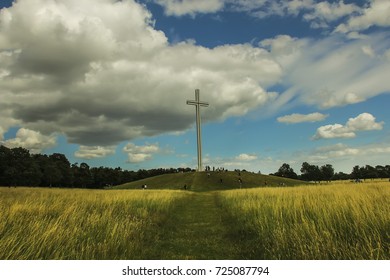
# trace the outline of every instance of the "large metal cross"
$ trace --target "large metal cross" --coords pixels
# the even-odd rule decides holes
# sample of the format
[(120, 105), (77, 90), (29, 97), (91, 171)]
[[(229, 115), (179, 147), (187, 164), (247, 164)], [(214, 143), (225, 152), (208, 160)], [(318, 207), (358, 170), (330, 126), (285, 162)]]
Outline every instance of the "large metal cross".
[(203, 170), (202, 165), (202, 154), (201, 133), (201, 123), (200, 110), (200, 106), (207, 107), (209, 106), (209, 103), (200, 101), (200, 96), (199, 89), (195, 89), (195, 100), (187, 100), (187, 105), (194, 105), (196, 108), (196, 118), (197, 138), (197, 143), (198, 163), (198, 171), (202, 171)]

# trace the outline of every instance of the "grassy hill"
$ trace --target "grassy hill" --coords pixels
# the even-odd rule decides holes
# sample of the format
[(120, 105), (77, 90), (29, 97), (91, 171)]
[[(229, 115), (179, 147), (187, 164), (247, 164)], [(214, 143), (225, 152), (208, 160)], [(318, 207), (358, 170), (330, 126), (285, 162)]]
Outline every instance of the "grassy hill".
[(251, 173), (252, 172), (241, 172), (240, 174), (237, 172), (227, 171), (229, 172), (199, 172), (179, 173), (162, 175), (128, 183), (113, 187), (115, 189), (141, 189), (142, 185), (146, 184), (149, 189), (183, 189), (185, 184), (189, 190), (196, 191), (223, 190), (236, 189), (240, 188), (239, 177), (242, 181), (241, 186), (243, 188), (249, 188), (271, 186), (292, 186), (306, 184), (303, 181), (295, 180), (273, 176)]

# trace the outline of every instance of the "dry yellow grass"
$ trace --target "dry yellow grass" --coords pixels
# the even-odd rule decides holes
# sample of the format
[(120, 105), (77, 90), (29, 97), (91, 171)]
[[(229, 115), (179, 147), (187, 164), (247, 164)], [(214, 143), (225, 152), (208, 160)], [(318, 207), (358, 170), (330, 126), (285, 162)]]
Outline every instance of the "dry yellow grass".
[(188, 193), (177, 191), (161, 191), (123, 190), (119, 191), (47, 189), (23, 188), (0, 188), (0, 259), (143, 259), (147, 251), (144, 246), (153, 236), (155, 229), (162, 223), (177, 201)]
[(390, 259), (390, 182), (371, 182), (360, 184), (353, 184), (345, 182), (320, 186), (306, 186), (291, 188), (266, 188), (260, 189), (227, 191), (220, 194), (220, 203), (226, 210), (238, 233), (248, 240), (252, 258), (277, 259)]

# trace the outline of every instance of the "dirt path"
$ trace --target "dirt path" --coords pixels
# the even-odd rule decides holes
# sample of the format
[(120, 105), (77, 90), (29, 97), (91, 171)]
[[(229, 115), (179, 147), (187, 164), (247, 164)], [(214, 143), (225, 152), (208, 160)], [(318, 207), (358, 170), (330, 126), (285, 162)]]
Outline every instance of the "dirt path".
[(218, 206), (216, 202), (216, 193), (212, 192), (194, 192), (189, 199), (182, 203), (175, 211), (173, 215), (169, 218), (158, 243), (155, 248), (158, 252), (153, 259), (194, 259), (198, 260), (203, 259), (238, 259), (237, 255), (238, 251), (235, 247), (235, 243), (229, 239), (229, 234), (228, 227), (222, 222), (222, 211)]

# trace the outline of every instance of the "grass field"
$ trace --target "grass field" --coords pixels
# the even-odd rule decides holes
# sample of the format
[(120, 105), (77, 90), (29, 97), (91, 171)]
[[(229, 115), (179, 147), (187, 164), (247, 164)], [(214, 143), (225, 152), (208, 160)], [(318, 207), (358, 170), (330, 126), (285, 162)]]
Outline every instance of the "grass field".
[(21, 188), (0, 188), (0, 259), (142, 259), (148, 257), (148, 243), (153, 243), (156, 229), (166, 220), (176, 203), (189, 194), (177, 191), (109, 191)]
[(390, 182), (368, 182), (363, 184), (341, 183), (318, 186), (313, 185), (293, 187), (269, 187), (229, 190), (209, 190), (205, 187), (191, 191), (169, 190), (96, 190), (26, 188), (0, 188), (0, 259), (202, 259), (390, 259)]
[(288, 188), (265, 188), (261, 189), (228, 191), (220, 194), (221, 207), (225, 209), (233, 222), (237, 236), (244, 238), (247, 245), (248, 254), (251, 258), (268, 259), (390, 259), (390, 186), (389, 182), (379, 183), (375, 182), (362, 184), (339, 183), (319, 186)]
[(236, 189), (240, 187), (239, 178), (242, 180), (241, 188), (253, 188), (271, 186), (295, 186), (305, 184), (305, 182), (292, 179), (246, 172), (234, 172), (230, 171), (228, 172), (193, 172), (169, 174), (153, 177), (113, 187), (115, 189), (141, 189), (142, 184), (146, 184), (150, 189), (172, 189), (176, 190), (181, 189), (186, 185), (188, 189), (197, 192), (204, 191), (223, 190)]

